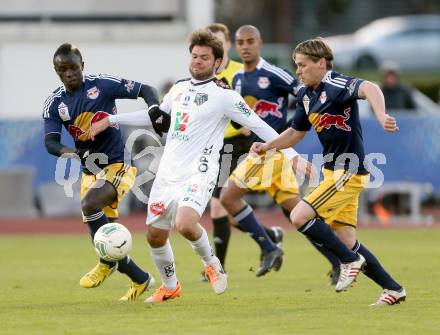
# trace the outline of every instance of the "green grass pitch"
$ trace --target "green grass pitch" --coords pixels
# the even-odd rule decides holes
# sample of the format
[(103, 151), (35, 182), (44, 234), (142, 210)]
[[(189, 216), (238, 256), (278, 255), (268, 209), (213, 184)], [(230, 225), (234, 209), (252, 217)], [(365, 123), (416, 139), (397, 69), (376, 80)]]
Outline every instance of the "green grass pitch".
[[(96, 257), (86, 235), (0, 236), (0, 334), (215, 334), (393, 334), (440, 334), (440, 229), (371, 230), (361, 229), (359, 235), (362, 241), (379, 256), (380, 260), (396, 279), (405, 285), (408, 295), (407, 301), (401, 305), (378, 309), (368, 307), (379, 296), (380, 288), (362, 275), (348, 292), (337, 294), (329, 284), (326, 276), (329, 266), (300, 234), (292, 231), (287, 234), (284, 245), (286, 253), (283, 267), (278, 274), (274, 272), (257, 279), (253, 271), (258, 265), (259, 254), (255, 243), (247, 236), (238, 232), (232, 235), (226, 268), (229, 274), (229, 288), (225, 294), (216, 297), (208, 284), (199, 281), (201, 263), (187, 242), (175, 234), (171, 240), (174, 250), (177, 274), (183, 287), (183, 296), (177, 300), (152, 306), (143, 302), (146, 295), (134, 303), (121, 303), (117, 301), (125, 292), (130, 281), (119, 273), (113, 274), (101, 287), (87, 290), (78, 286), (79, 277), (95, 265)], [(159, 278), (152, 262), (143, 235), (135, 235), (132, 256), (142, 267), (150, 270), (159, 283)]]

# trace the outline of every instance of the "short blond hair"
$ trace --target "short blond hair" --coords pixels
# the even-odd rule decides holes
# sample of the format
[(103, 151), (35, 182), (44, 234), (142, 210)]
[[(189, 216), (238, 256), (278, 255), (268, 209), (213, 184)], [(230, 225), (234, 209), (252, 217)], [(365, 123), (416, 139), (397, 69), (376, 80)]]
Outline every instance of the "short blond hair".
[(332, 50), (328, 43), (321, 37), (316, 37), (302, 42), (297, 45), (293, 53), (293, 58), (295, 59), (297, 54), (302, 54), (309, 57), (312, 61), (316, 63), (323, 57), (326, 61), (327, 65), (327, 69), (332, 69), (333, 65), (332, 62), (334, 58)]
[(228, 28), (225, 24), (221, 23), (212, 23), (205, 28), (213, 33), (215, 33), (222, 32), (225, 37), (225, 39), (227, 42), (231, 40), (230, 36), (230, 32)]

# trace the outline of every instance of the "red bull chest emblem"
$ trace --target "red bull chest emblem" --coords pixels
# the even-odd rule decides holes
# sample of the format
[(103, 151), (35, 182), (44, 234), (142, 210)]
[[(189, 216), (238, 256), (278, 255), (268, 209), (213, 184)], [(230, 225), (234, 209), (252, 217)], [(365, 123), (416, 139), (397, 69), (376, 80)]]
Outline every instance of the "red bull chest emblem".
[(269, 87), (270, 83), (270, 81), (268, 77), (259, 77), (258, 81), (257, 82), (258, 86), (262, 89), (265, 89)]
[(318, 129), (322, 127), (322, 128), (329, 129), (333, 126), (334, 126), (338, 129), (346, 131), (351, 131), (351, 127), (346, 123), (349, 120), (350, 116), (349, 111), (350, 113), (351, 108), (346, 108), (344, 111), (344, 115), (334, 115), (327, 113), (320, 115), (320, 117), (318, 125)]
[(88, 90), (87, 91), (87, 96), (88, 98), (93, 100), (98, 98), (100, 93), (100, 90), (95, 86), (93, 87)]

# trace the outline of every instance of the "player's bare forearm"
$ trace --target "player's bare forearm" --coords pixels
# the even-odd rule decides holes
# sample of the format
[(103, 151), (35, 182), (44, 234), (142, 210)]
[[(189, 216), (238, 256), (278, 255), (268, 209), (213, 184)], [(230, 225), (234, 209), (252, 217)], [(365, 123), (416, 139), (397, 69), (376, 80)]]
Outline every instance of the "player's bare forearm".
[(108, 128), (110, 124), (109, 119), (109, 117), (106, 117), (92, 124), (89, 130), (88, 129), (87, 137), (93, 141), (94, 141), (96, 136)]
[(363, 81), (359, 88), (359, 97), (368, 100), (376, 117), (378, 121), (381, 125), (384, 130), (389, 132), (393, 132), (398, 130), (396, 119), (386, 113), (385, 101), (384, 96), (379, 86), (375, 84), (368, 81)]
[(363, 81), (359, 88), (359, 97), (364, 98), (362, 99), (367, 99), (371, 106), (375, 114), (378, 119), (382, 118), (386, 114), (385, 109), (385, 101), (384, 96), (379, 86), (375, 84), (368, 81)]
[(307, 132), (300, 132), (292, 128), (288, 128), (276, 138), (268, 142), (267, 143), (267, 150), (274, 149), (280, 150), (281, 149), (290, 148), (294, 146), (301, 140), (302, 140), (306, 133)]

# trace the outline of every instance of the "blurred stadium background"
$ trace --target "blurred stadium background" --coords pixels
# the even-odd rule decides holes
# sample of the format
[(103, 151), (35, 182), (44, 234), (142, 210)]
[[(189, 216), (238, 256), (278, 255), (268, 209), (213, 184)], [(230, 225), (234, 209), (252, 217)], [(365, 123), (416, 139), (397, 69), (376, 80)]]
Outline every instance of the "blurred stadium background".
[[(78, 182), (74, 184), (72, 197), (67, 197), (64, 188), (55, 181), (56, 158), (46, 153), (44, 146), (41, 114), (44, 100), (60, 83), (52, 64), (53, 51), (63, 42), (70, 42), (78, 46), (84, 56), (86, 73), (107, 73), (151, 84), (160, 90), (170, 82), (187, 76), (188, 55), (186, 39), (191, 30), (203, 27), (212, 22), (222, 22), (228, 25), (232, 33), (242, 24), (253, 24), (261, 30), (264, 42), (263, 57), (294, 72), (290, 56), (295, 44), (304, 39), (319, 35), (326, 37), (351, 33), (377, 19), (394, 16), (421, 15), (429, 14), (439, 21), (440, 3), (435, 0), (416, 1), (412, 0), (369, 1), (355, 0), (279, 0), (275, 1), (229, 0), (126, 0), (82, 0), (70, 1), (30, 0), (12, 1), (0, 0), (0, 231), (29, 222), (54, 222), (64, 216), (78, 222), (80, 213)], [(418, 44), (425, 36), (436, 51), (432, 68), (422, 69), (400, 66), (400, 73), (403, 83), (411, 86), (416, 108), (410, 111), (388, 111), (396, 114), (400, 125), (400, 133), (390, 136), (382, 132), (367, 106), (362, 106), (363, 128), (367, 152), (384, 153), (387, 164), (377, 163), (386, 178), (382, 188), (366, 190), (361, 201), (360, 222), (365, 225), (378, 223), (386, 225), (430, 225), (440, 223), (440, 104), (440, 29), (438, 25), (431, 30), (416, 29), (418, 36), (409, 46), (420, 53), (418, 62), (424, 63), (424, 55)], [(376, 58), (372, 66), (354, 66), (339, 70), (379, 82), (381, 64), (383, 60), (398, 62), (390, 52), (385, 59)], [(131, 194), (121, 208), (122, 214), (144, 213), (144, 204)], [(297, 150), (310, 155), (322, 153), (315, 135), (310, 134)], [(154, 175), (154, 164), (150, 153), (134, 160), (141, 174)], [(272, 202), (263, 195), (250, 195), (249, 201), (261, 209), (261, 213), (272, 210)], [(143, 108), (140, 101), (119, 101), (118, 106), (119, 113)], [(135, 147), (139, 152), (149, 142), (145, 137), (135, 140)], [(66, 177), (75, 179), (75, 164), (67, 163)], [(151, 179), (141, 187), (147, 195)], [(127, 137), (134, 130), (126, 128), (124, 132)], [(72, 143), (67, 136), (63, 136), (63, 141)], [(32, 224), (36, 232), (42, 226)], [(48, 216), (57, 219), (47, 221)], [(237, 58), (233, 51), (232, 58)]]

